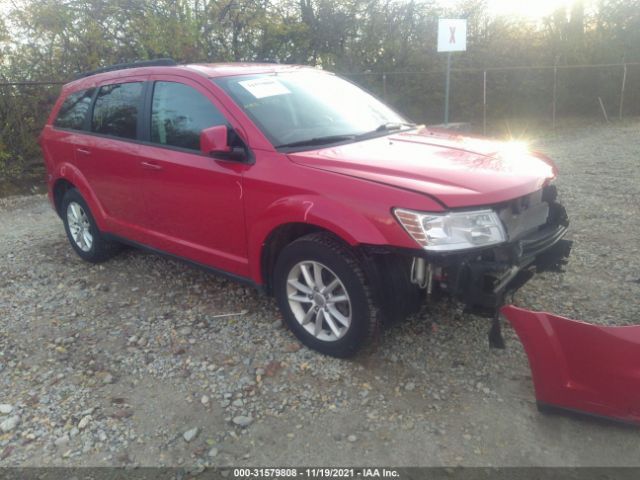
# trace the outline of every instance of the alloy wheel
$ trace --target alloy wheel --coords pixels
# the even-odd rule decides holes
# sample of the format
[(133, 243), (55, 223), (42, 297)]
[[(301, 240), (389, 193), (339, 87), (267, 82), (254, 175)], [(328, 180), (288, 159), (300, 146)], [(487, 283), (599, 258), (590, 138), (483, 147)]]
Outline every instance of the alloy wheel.
[(351, 324), (352, 311), (351, 302), (347, 291), (339, 277), (331, 270), (320, 262), (314, 261), (302, 261), (293, 266), (287, 278), (287, 294), (290, 307), (296, 319), (305, 330), (316, 338), (323, 341), (337, 341), (345, 335)]

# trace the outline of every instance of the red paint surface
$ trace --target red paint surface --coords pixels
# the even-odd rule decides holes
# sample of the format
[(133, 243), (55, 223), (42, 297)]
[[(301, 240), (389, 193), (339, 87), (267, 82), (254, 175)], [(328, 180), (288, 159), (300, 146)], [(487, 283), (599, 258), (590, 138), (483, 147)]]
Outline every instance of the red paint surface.
[(424, 128), (417, 131), (393, 134), (388, 136), (309, 152), (302, 152), (290, 155), (293, 161), (300, 164), (382, 183), (434, 196), (448, 207), (454, 208), (495, 204), (534, 192), (555, 176), (554, 167), (543, 157), (526, 152), (511, 152), (504, 143), (455, 135), (448, 133)]
[(640, 424), (640, 326), (607, 327), (582, 322), (543, 312), (534, 312), (510, 305), (502, 308), (501, 312), (515, 329), (527, 353), (534, 383), (537, 402), (543, 404), (632, 423)]

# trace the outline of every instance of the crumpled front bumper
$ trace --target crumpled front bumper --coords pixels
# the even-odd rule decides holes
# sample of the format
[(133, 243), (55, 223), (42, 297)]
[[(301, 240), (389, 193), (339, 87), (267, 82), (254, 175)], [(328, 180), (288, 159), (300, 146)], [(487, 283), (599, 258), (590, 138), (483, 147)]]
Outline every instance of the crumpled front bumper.
[[(445, 255), (440, 258), (429, 260), (438, 265), (444, 265), (444, 276), (447, 290), (466, 305), (467, 309), (476, 313), (494, 316), (508, 294), (519, 289), (537, 272), (553, 270), (558, 271), (566, 264), (573, 242), (564, 238), (569, 226), (569, 220), (566, 210), (557, 200), (557, 190), (554, 185), (549, 185), (539, 191), (496, 208), (504, 223), (509, 236), (512, 240), (504, 244), (478, 252)], [(528, 220), (535, 223), (537, 212), (541, 206), (546, 206), (546, 223), (538, 228), (526, 234)]]
[(612, 419), (619, 421), (640, 425), (640, 326), (628, 326), (612, 327), (595, 325), (543, 312), (531, 311), (510, 305), (502, 307), (501, 312), (514, 328), (524, 347), (528, 357), (534, 384), (537, 403), (540, 409), (556, 409)]
[(506, 295), (519, 289), (537, 272), (553, 270), (558, 271), (565, 265), (570, 254), (572, 242), (563, 238), (567, 231), (566, 225), (552, 225), (522, 240), (492, 249), (485, 257), (459, 257), (450, 263), (446, 269), (449, 288), (450, 292), (467, 306), (468, 310), (481, 314), (494, 315), (498, 308), (502, 306)]

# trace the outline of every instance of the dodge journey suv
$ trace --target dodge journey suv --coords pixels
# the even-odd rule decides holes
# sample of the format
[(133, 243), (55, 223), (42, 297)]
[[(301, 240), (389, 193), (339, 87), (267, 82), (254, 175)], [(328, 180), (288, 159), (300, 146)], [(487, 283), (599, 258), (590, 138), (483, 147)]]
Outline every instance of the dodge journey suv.
[(104, 262), (124, 243), (171, 256), (252, 285), (275, 297), (287, 325), (304, 344), (326, 354), (342, 357), (351, 355), (371, 338), (384, 320), (404, 318), (435, 294), (453, 297), (475, 311), (494, 312), (503, 304), (504, 294), (544, 264), (555, 263), (569, 252), (560, 247), (569, 222), (556, 197), (554, 164), (545, 156), (511, 144), (468, 137), (412, 124), (373, 96), (336, 75), (308, 67), (260, 64), (177, 65), (169, 61), (153, 61), (115, 66), (92, 72), (64, 86), (40, 138), (47, 167), (49, 199), (63, 222), (70, 244), (80, 257), (89, 262)]

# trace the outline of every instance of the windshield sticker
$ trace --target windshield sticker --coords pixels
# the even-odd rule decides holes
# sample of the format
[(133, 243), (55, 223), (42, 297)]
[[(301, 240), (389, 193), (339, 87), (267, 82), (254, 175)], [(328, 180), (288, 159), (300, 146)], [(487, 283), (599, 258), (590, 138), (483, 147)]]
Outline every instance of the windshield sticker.
[(287, 94), (292, 93), (284, 85), (274, 78), (263, 78), (259, 79), (249, 80), (238, 82), (241, 86), (251, 93), (255, 98), (259, 99), (272, 96)]

